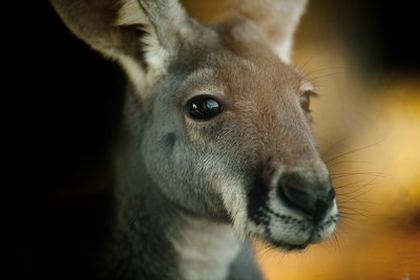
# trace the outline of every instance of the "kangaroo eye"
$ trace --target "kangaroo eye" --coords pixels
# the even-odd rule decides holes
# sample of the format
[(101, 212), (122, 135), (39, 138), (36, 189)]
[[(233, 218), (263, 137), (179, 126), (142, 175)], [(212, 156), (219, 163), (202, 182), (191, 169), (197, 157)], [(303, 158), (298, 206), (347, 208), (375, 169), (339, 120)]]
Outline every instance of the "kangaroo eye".
[(310, 107), (310, 98), (318, 96), (318, 94), (312, 91), (308, 90), (309, 91), (305, 91), (300, 97), (300, 104), (302, 108), (305, 112), (311, 112)]
[(196, 96), (190, 99), (186, 104), (186, 110), (189, 116), (194, 119), (199, 120), (208, 120), (214, 117), (219, 114), (223, 111), (223, 106), (216, 100), (210, 96), (206, 95), (199, 95), (201, 96)]
[(305, 112), (309, 112), (311, 111), (310, 108), (310, 96), (306, 94), (303, 94), (300, 98), (300, 104), (302, 108)]

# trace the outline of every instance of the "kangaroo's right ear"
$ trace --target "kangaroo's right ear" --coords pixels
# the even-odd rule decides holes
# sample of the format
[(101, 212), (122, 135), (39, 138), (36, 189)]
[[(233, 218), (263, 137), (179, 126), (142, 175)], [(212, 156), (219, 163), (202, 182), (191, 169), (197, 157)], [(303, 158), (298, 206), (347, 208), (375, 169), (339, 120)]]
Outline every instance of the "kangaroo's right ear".
[(189, 36), (192, 23), (177, 0), (157, 0), (153, 1), (143, 0), (50, 0), (56, 10), (71, 31), (86, 42), (92, 47), (108, 57), (117, 60), (127, 72), (134, 85), (141, 88), (153, 77), (164, 74), (172, 57), (176, 54), (181, 39)]
[(231, 0), (230, 5), (233, 11), (239, 14), (244, 18), (249, 20), (256, 24), (265, 35), (268, 43), (275, 53), (277, 53), (282, 60), (287, 63), (290, 63), (293, 41), (293, 36), (296, 28), (303, 13), (308, 0)]

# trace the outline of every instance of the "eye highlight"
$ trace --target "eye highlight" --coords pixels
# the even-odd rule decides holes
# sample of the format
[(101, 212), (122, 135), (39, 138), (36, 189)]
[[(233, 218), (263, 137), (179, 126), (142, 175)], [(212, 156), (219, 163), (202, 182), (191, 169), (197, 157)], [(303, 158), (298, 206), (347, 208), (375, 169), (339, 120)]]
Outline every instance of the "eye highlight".
[(190, 118), (197, 120), (208, 120), (223, 112), (223, 107), (218, 100), (209, 95), (200, 95), (194, 97), (187, 101), (185, 107), (187, 113)]
[(302, 108), (305, 112), (309, 113), (311, 112), (310, 105), (310, 101), (311, 97), (316, 97), (319, 95), (313, 91), (309, 90), (307, 90), (303, 92), (303, 93), (300, 97), (299, 101)]

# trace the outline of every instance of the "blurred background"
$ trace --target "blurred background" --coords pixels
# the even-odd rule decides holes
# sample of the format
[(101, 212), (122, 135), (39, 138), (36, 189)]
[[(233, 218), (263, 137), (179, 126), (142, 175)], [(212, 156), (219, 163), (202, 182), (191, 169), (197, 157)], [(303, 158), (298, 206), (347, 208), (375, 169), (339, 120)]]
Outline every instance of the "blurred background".
[[(311, 247), (303, 254), (282, 254), (256, 244), (258, 259), (268, 279), (420, 279), (420, 64), (417, 10), (414, 2), (312, 0), (296, 35), (294, 63), (314, 80), (320, 97), (313, 101), (314, 131), (323, 155), (332, 173), (343, 215), (336, 235), (329, 242)], [(4, 105), (5, 119), (4, 141), (11, 141), (4, 146), (6, 168), (2, 201), (2, 253), (7, 261), (2, 273), (17, 277), (41, 276), (45, 279), (83, 279), (89, 268), (89, 261), (101, 244), (105, 229), (103, 224), (109, 213), (113, 178), (109, 161), (109, 152), (114, 140), (120, 117), (124, 76), (116, 65), (103, 59), (70, 34), (55, 14), (48, 1), (32, 1), (25, 3), (8, 4), (14, 20), (6, 20), (2, 33), (7, 51), (3, 52)], [(226, 0), (202, 1), (184, 0), (184, 4), (192, 15), (204, 21), (210, 21), (221, 16)]]

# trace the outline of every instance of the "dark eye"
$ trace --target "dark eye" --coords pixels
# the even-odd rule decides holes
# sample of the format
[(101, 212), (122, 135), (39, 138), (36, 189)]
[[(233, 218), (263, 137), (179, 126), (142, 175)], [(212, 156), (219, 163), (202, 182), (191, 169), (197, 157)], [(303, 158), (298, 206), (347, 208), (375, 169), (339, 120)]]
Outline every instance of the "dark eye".
[(300, 97), (300, 104), (301, 106), (304, 111), (309, 113), (311, 112), (310, 105), (310, 101), (311, 97), (316, 96), (314, 97), (318, 96), (318, 94), (312, 91), (308, 90), (309, 91), (305, 91)]
[(199, 95), (201, 96), (196, 96), (190, 99), (186, 104), (186, 110), (188, 115), (192, 118), (198, 120), (207, 120), (212, 118), (219, 114), (223, 111), (223, 106), (215, 99), (208, 95)]

